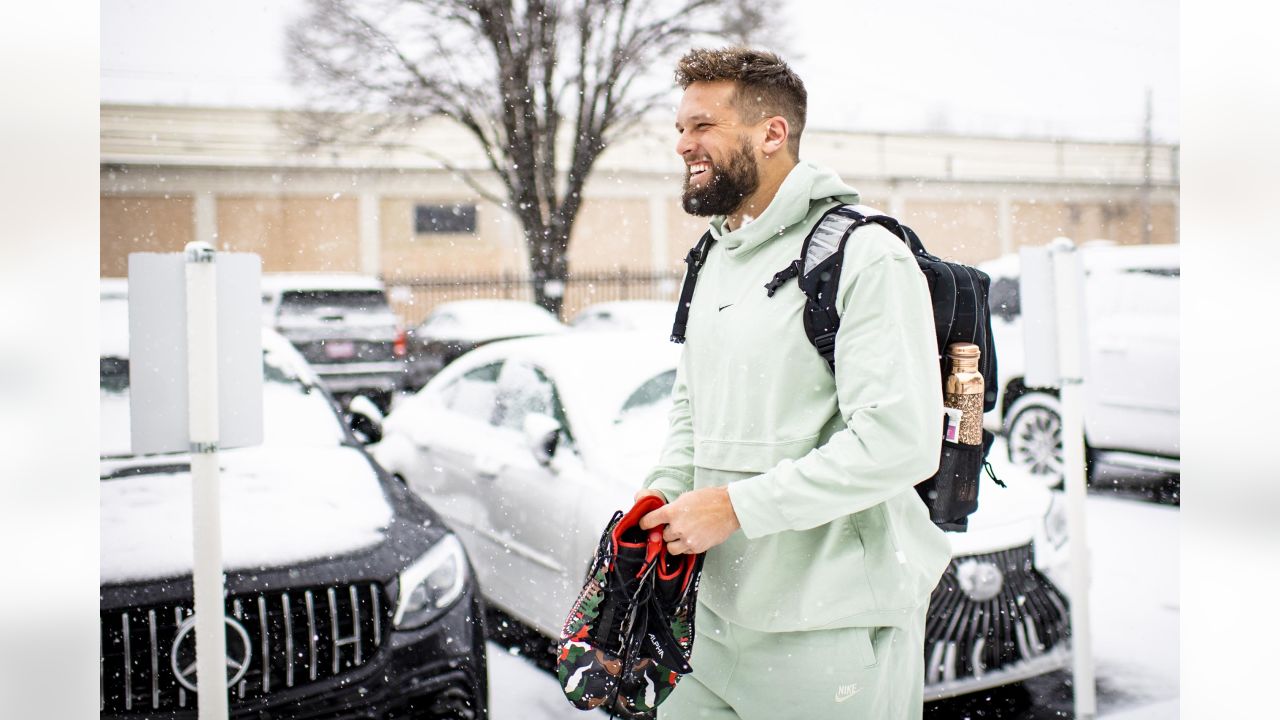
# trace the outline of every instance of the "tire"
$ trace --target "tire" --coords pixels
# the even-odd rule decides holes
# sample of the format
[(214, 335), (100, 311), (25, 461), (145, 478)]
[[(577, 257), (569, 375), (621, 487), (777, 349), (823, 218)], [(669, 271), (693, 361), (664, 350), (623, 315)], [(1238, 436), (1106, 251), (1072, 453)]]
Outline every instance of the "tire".
[(1012, 464), (1025, 472), (1036, 484), (1048, 489), (1062, 488), (1063, 455), (1061, 406), (1058, 398), (1047, 393), (1032, 391), (1022, 395), (1013, 402), (1006, 414), (1005, 432), (1009, 459)]

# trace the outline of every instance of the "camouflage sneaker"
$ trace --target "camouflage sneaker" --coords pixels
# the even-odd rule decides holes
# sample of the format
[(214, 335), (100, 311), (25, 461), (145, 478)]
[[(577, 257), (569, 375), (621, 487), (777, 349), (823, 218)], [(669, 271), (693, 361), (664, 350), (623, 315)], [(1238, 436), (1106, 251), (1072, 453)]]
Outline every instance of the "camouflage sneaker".
[(567, 698), (577, 708), (586, 710), (613, 704), (618, 692), (624, 657), (630, 645), (628, 634), (635, 622), (637, 601), (648, 597), (645, 588), (652, 588), (652, 571), (664, 547), (660, 528), (645, 532), (639, 526), (640, 518), (665, 503), (661, 498), (646, 495), (625, 516), (620, 512), (615, 515), (603, 533), (584, 586), (562, 629), (556, 670), (558, 679)]
[(643, 607), (643, 637), (638, 639), (638, 649), (628, 655), (627, 667), (620, 678), (618, 698), (615, 708), (623, 717), (645, 720), (656, 717), (656, 709), (670, 694), (682, 676), (692, 671), (688, 663), (692, 648), (694, 633), (693, 625), (697, 591), (703, 555), (668, 555), (664, 546), (653, 575), (653, 587)]

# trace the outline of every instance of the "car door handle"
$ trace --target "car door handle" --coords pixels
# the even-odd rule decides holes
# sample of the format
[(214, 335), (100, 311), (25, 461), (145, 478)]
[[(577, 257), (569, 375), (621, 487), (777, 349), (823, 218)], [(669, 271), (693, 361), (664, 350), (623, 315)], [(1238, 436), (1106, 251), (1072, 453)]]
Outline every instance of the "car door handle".
[(505, 465), (501, 460), (490, 456), (476, 456), (473, 463), (476, 473), (479, 477), (489, 480), (495, 479), (502, 470)]

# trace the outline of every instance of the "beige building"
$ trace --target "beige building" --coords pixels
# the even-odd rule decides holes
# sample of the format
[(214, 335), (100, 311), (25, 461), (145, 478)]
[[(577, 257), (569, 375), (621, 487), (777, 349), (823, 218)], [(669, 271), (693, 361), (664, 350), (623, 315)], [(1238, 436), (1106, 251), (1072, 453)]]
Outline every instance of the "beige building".
[[(212, 108), (104, 105), (101, 110), (101, 275), (125, 276), (130, 251), (178, 251), (190, 240), (207, 240), (220, 249), (260, 253), (266, 271), (359, 271), (384, 277), (406, 322), (415, 323), (438, 301), (455, 297), (529, 294), (516, 280), (525, 273), (527, 258), (517, 221), (499, 205), (487, 201), (450, 167), (466, 172), (495, 197), (502, 193), (477, 144), (461, 127), (436, 119), (391, 139), (319, 149), (305, 148), (287, 111)], [(1106, 239), (1128, 244), (1144, 242), (1143, 217), (1149, 217), (1151, 242), (1178, 242), (1179, 164), (1177, 146), (925, 135), (898, 135), (815, 130), (806, 131), (802, 156), (833, 168), (862, 192), (865, 202), (897, 216), (916, 229), (934, 254), (974, 263), (1063, 235), (1079, 240)], [(571, 281), (565, 311), (567, 316), (587, 302), (619, 296), (618, 277), (624, 274), (646, 288), (631, 295), (674, 297), (684, 255), (706, 222), (684, 214), (678, 200), (683, 166), (674, 151), (675, 133), (666, 123), (637, 129), (605, 151), (587, 187), (570, 246)]]

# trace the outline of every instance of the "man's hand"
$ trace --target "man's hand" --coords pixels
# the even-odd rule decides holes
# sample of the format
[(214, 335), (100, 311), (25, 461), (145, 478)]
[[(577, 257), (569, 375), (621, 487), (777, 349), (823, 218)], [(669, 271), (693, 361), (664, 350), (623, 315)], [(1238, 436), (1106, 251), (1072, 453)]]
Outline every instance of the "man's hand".
[(698, 554), (725, 541), (740, 525), (726, 488), (722, 487), (705, 488), (684, 493), (675, 501), (650, 512), (641, 519), (640, 528), (647, 530), (663, 524), (667, 525), (663, 535), (669, 553), (674, 555), (685, 554)]
[(656, 496), (666, 502), (665, 495), (659, 491), (651, 489), (641, 489), (634, 494), (633, 502), (639, 502), (640, 499), (647, 496)]

